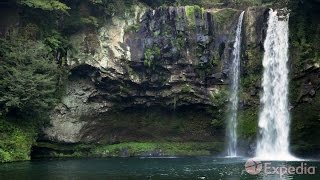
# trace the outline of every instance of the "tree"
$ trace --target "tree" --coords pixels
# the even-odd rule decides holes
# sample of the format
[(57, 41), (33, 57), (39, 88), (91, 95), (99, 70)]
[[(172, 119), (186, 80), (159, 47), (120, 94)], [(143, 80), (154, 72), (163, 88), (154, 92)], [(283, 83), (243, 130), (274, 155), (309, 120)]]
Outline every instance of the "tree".
[(60, 11), (66, 13), (68, 12), (66, 11), (70, 9), (67, 5), (63, 3), (58, 0), (21, 0), (17, 2), (19, 3), (19, 4), (33, 8), (38, 8), (43, 10), (52, 11)]
[(58, 69), (53, 57), (52, 57), (44, 44), (38, 42), (34, 42), (26, 40), (16, 40), (9, 42), (0, 39), (0, 109), (2, 109), (2, 114), (27, 115), (37, 115), (48, 111), (54, 104), (57, 100), (56, 95)]

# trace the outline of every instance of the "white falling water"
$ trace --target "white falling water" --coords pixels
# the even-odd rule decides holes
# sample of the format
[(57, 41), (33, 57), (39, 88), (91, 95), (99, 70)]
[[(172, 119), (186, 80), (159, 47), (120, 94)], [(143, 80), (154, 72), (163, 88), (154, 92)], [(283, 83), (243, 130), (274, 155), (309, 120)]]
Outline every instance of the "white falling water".
[(289, 139), (290, 117), (288, 107), (288, 74), (289, 72), (287, 67), (288, 57), (288, 34), (289, 30), (288, 23), (288, 17), (282, 17), (277, 15), (277, 11), (270, 10), (269, 15), (267, 34), (264, 44), (265, 54), (264, 52), (263, 64), (264, 70), (262, 84), (263, 90), (263, 94), (260, 100), (263, 107), (259, 119), (259, 124), (261, 139), (258, 141), (256, 154), (259, 159), (268, 160), (290, 160), (294, 158), (289, 151)]
[(239, 97), (238, 96), (239, 87), (240, 67), (240, 62), (241, 44), (241, 40), (242, 24), (244, 15), (244, 11), (243, 11), (240, 16), (238, 21), (236, 33), (236, 37), (234, 45), (233, 55), (233, 59), (231, 67), (231, 71), (230, 73), (232, 81), (231, 80), (231, 85), (230, 106), (230, 115), (228, 123), (228, 143), (229, 141), (228, 150), (228, 156), (231, 157), (236, 157), (237, 155), (237, 117)]

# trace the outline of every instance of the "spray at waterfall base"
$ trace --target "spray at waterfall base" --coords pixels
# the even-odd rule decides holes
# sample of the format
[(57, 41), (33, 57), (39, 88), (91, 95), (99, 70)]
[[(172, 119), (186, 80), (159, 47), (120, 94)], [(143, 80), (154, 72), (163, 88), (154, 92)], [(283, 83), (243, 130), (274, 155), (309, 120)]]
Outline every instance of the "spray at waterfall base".
[(301, 162), (298, 166), (286, 165), (273, 164), (272, 162), (262, 162), (258, 160), (254, 159), (248, 159), (246, 163), (245, 164), (245, 168), (246, 172), (252, 175), (256, 175), (260, 174), (267, 175), (278, 175), (281, 177), (284, 175), (315, 175), (316, 173), (316, 166), (310, 166), (305, 162)]

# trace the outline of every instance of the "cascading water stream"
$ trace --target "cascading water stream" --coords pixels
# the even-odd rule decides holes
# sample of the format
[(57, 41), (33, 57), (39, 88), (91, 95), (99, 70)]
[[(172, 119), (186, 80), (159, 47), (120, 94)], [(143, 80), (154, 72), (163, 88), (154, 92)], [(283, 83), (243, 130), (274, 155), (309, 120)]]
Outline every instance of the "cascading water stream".
[(264, 68), (262, 84), (263, 90), (263, 94), (260, 100), (263, 107), (259, 118), (259, 124), (261, 139), (258, 140), (256, 154), (257, 158), (265, 160), (290, 160), (295, 158), (289, 153), (289, 137), (290, 117), (288, 107), (288, 75), (289, 71), (287, 66), (288, 58), (288, 34), (289, 30), (288, 23), (288, 16), (278, 16), (276, 11), (270, 10), (269, 15), (267, 34), (264, 44), (265, 53), (263, 59), (263, 68)]
[(236, 157), (237, 155), (237, 127), (238, 105), (239, 99), (238, 95), (239, 87), (240, 65), (241, 42), (242, 25), (244, 15), (244, 11), (243, 11), (240, 16), (238, 21), (236, 33), (236, 37), (234, 45), (233, 55), (233, 59), (231, 67), (230, 75), (231, 75), (231, 85), (230, 106), (230, 115), (228, 123), (228, 143), (229, 141), (228, 148), (228, 156), (231, 157)]

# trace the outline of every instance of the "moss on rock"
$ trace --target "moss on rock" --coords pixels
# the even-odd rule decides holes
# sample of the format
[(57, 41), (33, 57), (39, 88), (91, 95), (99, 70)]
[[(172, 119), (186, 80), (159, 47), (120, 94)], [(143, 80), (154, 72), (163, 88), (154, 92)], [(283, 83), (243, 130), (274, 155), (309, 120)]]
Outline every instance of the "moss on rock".
[(214, 16), (215, 21), (222, 30), (224, 28), (222, 27), (226, 27), (229, 25), (225, 23), (228, 22), (230, 23), (230, 19), (232, 19), (238, 11), (238, 10), (230, 8), (226, 8), (224, 9), (219, 9), (217, 12), (213, 13), (213, 18)]
[(160, 58), (161, 54), (161, 49), (159, 47), (155, 47), (155, 46), (151, 48), (147, 48), (144, 53), (144, 65), (148, 67), (153, 67), (153, 69), (156, 63), (156, 60)]
[(320, 122), (319, 124), (320, 118), (319, 108), (320, 106), (320, 94), (317, 94), (315, 98), (309, 103), (307, 102), (300, 104), (293, 109), (292, 108), (292, 112), (291, 137), (292, 151), (297, 154), (306, 156), (310, 155), (315, 154), (320, 151), (320, 142), (318, 139), (320, 136)]
[(35, 136), (36, 134), (34, 130), (31, 126), (25, 126), (19, 125), (19, 126), (13, 123), (6, 122), (5, 120), (1, 119), (0, 120), (0, 162), (8, 162), (19, 161), (30, 160), (31, 147), (35, 140)]
[(193, 29), (196, 27), (196, 14), (201, 14), (201, 17), (203, 17), (204, 9), (197, 5), (192, 5), (194, 6), (185, 6), (185, 9), (186, 15), (189, 25), (190, 28)]
[(57, 158), (80, 157), (124, 157), (147, 156), (206, 156), (220, 154), (223, 150), (224, 144), (221, 142), (126, 142), (117, 144), (109, 145), (87, 144), (82, 144), (68, 145), (47, 143), (43, 142), (44, 143), (37, 143), (36, 148), (38, 149), (42, 149), (43, 154), (36, 154), (35, 157), (53, 157)]
[(248, 139), (253, 137), (256, 136), (258, 128), (258, 116), (259, 110), (253, 107), (252, 108), (243, 110), (239, 113), (238, 129), (239, 137), (243, 139)]

